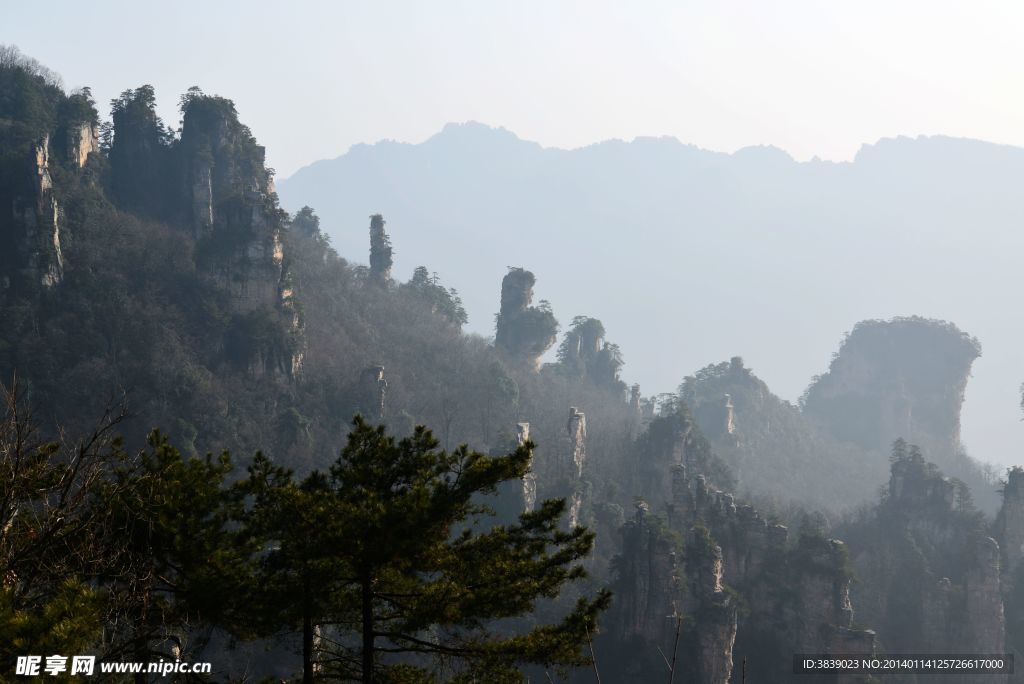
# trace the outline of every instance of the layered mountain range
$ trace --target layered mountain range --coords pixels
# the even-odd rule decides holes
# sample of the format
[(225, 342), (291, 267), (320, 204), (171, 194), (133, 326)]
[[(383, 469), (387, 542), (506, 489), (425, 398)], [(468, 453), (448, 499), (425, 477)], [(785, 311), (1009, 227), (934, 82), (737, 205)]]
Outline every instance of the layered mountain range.
[(625, 351), (626, 377), (652, 392), (672, 391), (684, 376), (707, 364), (738, 354), (782, 397), (795, 402), (816, 375), (824, 373), (841, 338), (856, 321), (915, 315), (954, 321), (981, 341), (985, 353), (975, 364), (966, 396), (963, 436), (972, 453), (987, 461), (1012, 464), (1024, 450), (1024, 430), (1020, 424), (1018, 386), (1024, 377), (1024, 326), (1008, 314), (1024, 281), (1016, 261), (1024, 246), (1024, 205), (1018, 179), (1024, 176), (1024, 150), (972, 140), (940, 137), (894, 138), (864, 146), (852, 162), (796, 161), (777, 147), (754, 147), (727, 154), (708, 151), (666, 137), (608, 141), (573, 150), (545, 148), (502, 129), (455, 123), (419, 145), (389, 141), (357, 146), (335, 159), (316, 162), (277, 184), (283, 207), (294, 211), (306, 204), (316, 207), (336, 245), (346, 254), (364, 254), (363, 224), (368, 210), (384, 212), (398, 241), (394, 272), (407, 273), (420, 262), (429, 263), (463, 294), (471, 331), (492, 334), (493, 299), (478, 283), (498, 280), (509, 265), (527, 264), (545, 283), (543, 296), (556, 310), (598, 316)]

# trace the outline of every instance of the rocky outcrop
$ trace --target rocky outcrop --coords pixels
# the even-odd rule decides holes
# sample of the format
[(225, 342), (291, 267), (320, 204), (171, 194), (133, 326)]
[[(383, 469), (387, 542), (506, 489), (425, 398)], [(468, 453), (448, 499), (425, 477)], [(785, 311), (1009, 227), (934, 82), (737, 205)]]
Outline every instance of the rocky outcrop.
[(813, 510), (833, 510), (853, 506), (875, 497), (879, 483), (887, 476), (888, 464), (882, 456), (850, 443), (842, 443), (802, 413), (798, 407), (772, 393), (768, 385), (748, 368), (740, 356), (727, 361), (705, 367), (684, 380), (681, 397), (688, 404), (701, 431), (711, 443), (717, 456), (727, 463), (736, 477), (735, 491), (760, 497), (789, 500)]
[(893, 441), (899, 437), (920, 445), (933, 455), (940, 456), (956, 452), (960, 445), (960, 412), (972, 363), (980, 354), (980, 343), (950, 323), (916, 317), (858, 323), (844, 341), (829, 370), (812, 384), (805, 395), (804, 412), (819, 421), (837, 438), (886, 453)]
[(723, 574), (722, 548), (713, 542), (705, 527), (695, 527), (689, 534), (684, 555), (688, 582), (682, 605), (682, 614), (696, 617), (688, 627), (685, 639), (686, 651), (692, 656), (686, 660), (692, 670), (689, 680), (701, 684), (725, 684), (729, 682), (733, 666), (733, 651), (737, 634), (737, 596), (726, 592), (722, 582)]
[(1024, 468), (1014, 467), (1009, 470), (1002, 492), (1003, 502), (997, 521), (996, 528), (1003, 554), (1003, 568), (1006, 575), (1011, 575), (1017, 570), (1024, 555)]
[(897, 458), (891, 465), (888, 494), (890, 498), (890, 503), (903, 509), (916, 511), (931, 508), (941, 510), (950, 510), (954, 507), (955, 487), (953, 482), (937, 474), (929, 473), (922, 468), (923, 458), (918, 451), (912, 451), (908, 458)]
[(558, 323), (544, 301), (537, 307), (532, 306), (535, 278), (532, 273), (521, 268), (511, 268), (502, 280), (501, 305), (496, 324), (495, 345), (514, 365), (534, 371), (539, 370), (539, 358), (555, 343)]
[(87, 162), (90, 155), (99, 152), (99, 129), (98, 124), (92, 121), (86, 121), (67, 126), (65, 130), (65, 148), (68, 161), (77, 169), (83, 168)]
[(272, 196), (270, 176), (265, 167), (265, 148), (256, 144), (249, 130), (239, 123), (233, 104), (224, 98), (195, 95), (185, 104), (182, 133), (179, 151), (185, 176), (182, 182), (187, 210), (184, 216), (199, 244), (204, 269), (230, 291), (236, 310), (279, 309), (284, 302), (282, 226), (280, 213)]
[(390, 241), (385, 229), (385, 222), (382, 215), (376, 213), (370, 217), (370, 267), (369, 274), (371, 282), (379, 286), (385, 286), (391, 281), (391, 271), (393, 263), (393, 252)]
[(854, 612), (849, 592), (851, 577), (848, 567), (846, 544), (839, 540), (807, 535), (800, 538), (795, 549), (787, 560), (792, 573), (790, 580), (792, 587), (800, 587), (800, 596), (795, 608), (797, 617), (789, 622), (790, 638), (800, 652), (845, 654), (856, 653), (873, 653), (875, 649), (875, 634), (872, 630), (853, 629)]
[(223, 98), (204, 95), (196, 89), (185, 96), (183, 125), (180, 142), (173, 148), (174, 161), (167, 173), (176, 179), (183, 201), (179, 203), (175, 218), (187, 225), (197, 243), (197, 260), (201, 271), (230, 294), (235, 315), (261, 311), (273, 316), (287, 338), (288, 362), (274, 365), (275, 371), (294, 379), (301, 371), (304, 360), (303, 323), (285, 264), (282, 240), (283, 214), (278, 208), (271, 173), (265, 166), (265, 149), (257, 144), (248, 128), (239, 122), (233, 103)]
[(654, 643), (667, 644), (674, 627), (670, 617), (676, 614), (679, 586), (676, 547), (665, 525), (649, 515), (649, 506), (641, 501), (636, 507), (634, 518), (622, 527), (622, 549), (617, 594), (620, 598), (615, 608), (613, 630), (618, 638), (627, 640), (636, 636)]
[[(729, 479), (683, 405), (674, 413), (655, 418), (639, 441), (641, 461), (661, 469), (661, 480), (669, 480), (665, 523), (641, 506), (634, 521), (625, 526), (623, 552), (617, 561), (620, 606), (612, 625), (616, 638), (641, 640), (635, 644), (654, 644), (668, 654), (674, 625), (681, 627), (680, 658), (689, 681), (726, 683), (746, 659), (765, 681), (785, 681), (792, 670), (792, 653), (875, 653), (875, 632), (854, 626), (850, 589), (851, 577), (845, 544), (808, 528), (792, 544), (786, 526), (771, 523), (751, 506), (738, 503), (735, 497), (711, 484)], [(644, 655), (646, 666), (634, 668), (633, 678), (656, 676), (658, 659)]]
[(639, 384), (633, 384), (630, 389), (630, 397), (629, 401), (630, 411), (633, 417), (637, 420), (641, 420), (643, 416), (641, 402), (642, 401), (641, 388)]
[(690, 473), (698, 472), (705, 476), (710, 484), (723, 489), (731, 489), (733, 484), (732, 475), (713, 451), (684, 404), (680, 404), (674, 411), (666, 412), (646, 422), (646, 429), (636, 441), (635, 455), (631, 462), (634, 491), (649, 501), (671, 502), (673, 498), (671, 475), (673, 466), (685, 464)]
[[(616, 640), (624, 643), (653, 644), (662, 657), (675, 663), (675, 677), (697, 684), (725, 684), (729, 681), (733, 665), (733, 648), (737, 633), (738, 600), (723, 584), (723, 558), (721, 548), (715, 544), (705, 528), (698, 526), (691, 530), (680, 547), (679, 539), (660, 518), (650, 515), (647, 503), (639, 502), (634, 517), (622, 527), (622, 553), (619, 560), (616, 593), (618, 600), (612, 613), (610, 629)], [(637, 681), (643, 668), (622, 675)], [(657, 667), (652, 668), (645, 671), (646, 682)]]
[(604, 340), (605, 330), (601, 320), (585, 316), (577, 316), (572, 322), (558, 351), (559, 368), (565, 373), (576, 377), (587, 378), (596, 385), (618, 391), (624, 390), (625, 386), (618, 377), (623, 361), (619, 347)]
[(736, 425), (734, 407), (730, 394), (726, 394), (723, 398), (723, 432), (726, 434), (731, 436), (735, 434), (736, 430)]
[(691, 478), (686, 465), (678, 464), (671, 468), (672, 500), (668, 507), (669, 523), (672, 528), (683, 533), (699, 522), (708, 527), (715, 539), (723, 545), (727, 584), (737, 586), (755, 578), (771, 555), (785, 547), (788, 534), (786, 528), (780, 525), (769, 525), (763, 517), (749, 505), (737, 506), (733, 496), (710, 487), (702, 474)]
[[(749, 610), (738, 622), (737, 650), (756, 652), (765, 634), (792, 653), (871, 653), (875, 650), (874, 632), (853, 628), (853, 611), (849, 593), (851, 575), (847, 567), (845, 546), (842, 542), (812, 535), (802, 535), (793, 549), (788, 544), (788, 529), (781, 525), (770, 524), (751, 506), (737, 504), (733, 496), (709, 486), (703, 474), (692, 475), (684, 463), (672, 468), (672, 502), (669, 508), (669, 525), (679, 534), (692, 534), (693, 528), (704, 529), (717, 550), (713, 555), (721, 559), (721, 574), (726, 585), (736, 591), (747, 603)], [(721, 620), (715, 620), (712, 627), (720, 630)], [(778, 661), (775, 670), (787, 664)]]
[(360, 405), (359, 410), (368, 421), (375, 422), (381, 421), (385, 416), (385, 406), (388, 384), (385, 378), (383, 366), (371, 366), (362, 371), (359, 382)]
[(570, 442), (570, 450), (568, 467), (573, 477), (577, 478), (581, 477), (586, 459), (586, 415), (576, 407), (570, 407), (569, 416), (566, 427)]
[(571, 329), (567, 332), (561, 348), (560, 360), (564, 365), (580, 374), (586, 373), (589, 366), (593, 366), (602, 350), (605, 334), (605, 330), (602, 323), (598, 319), (581, 316), (574, 319)]
[[(1006, 629), (1000, 572), (1000, 552), (998, 543), (993, 538), (978, 538), (968, 552), (967, 571), (961, 588), (945, 577), (924, 588), (921, 616), (921, 652), (996, 654), (1007, 652)], [(951, 675), (946, 679), (957, 684), (966, 684), (976, 681), (974, 677)], [(986, 675), (985, 680), (998, 683), (1008, 681), (1003, 675)]]
[(1000, 550), (997, 542), (989, 537), (976, 540), (970, 559), (965, 583), (967, 607), (966, 623), (968, 628), (968, 640), (957, 645), (972, 653), (1000, 653), (1005, 651), (1006, 631), (1000, 572)]

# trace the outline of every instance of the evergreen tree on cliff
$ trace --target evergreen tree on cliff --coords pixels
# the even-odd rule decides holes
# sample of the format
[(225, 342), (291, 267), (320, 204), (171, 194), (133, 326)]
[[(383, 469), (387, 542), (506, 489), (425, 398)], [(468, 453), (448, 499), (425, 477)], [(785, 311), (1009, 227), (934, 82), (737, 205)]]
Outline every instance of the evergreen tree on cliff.
[(558, 667), (586, 665), (581, 649), (611, 597), (606, 591), (580, 601), (558, 624), (539, 624), (523, 632), (495, 622), (532, 613), (539, 601), (555, 598), (569, 584), (587, 576), (581, 563), (593, 546), (593, 534), (582, 527), (562, 532), (559, 522), (566, 506), (563, 500), (549, 500), (508, 526), (494, 526), (491, 513), (478, 503), (480, 493), (493, 493), (499, 483), (523, 477), (530, 465), (530, 443), (505, 456), (491, 457), (462, 446), (449, 453), (440, 449), (430, 430), (419, 426), (412, 436), (399, 441), (357, 417), (345, 448), (327, 473), (315, 472), (298, 483), (264, 459), (256, 459), (249, 479), (256, 498), (255, 524), (261, 527), (274, 549), (266, 560), (267, 614), (276, 614), (275, 594), (295, 625), (302, 624), (304, 651), (304, 681), (312, 682), (315, 671), (349, 681), (431, 681), (442, 669), (451, 681), (519, 681), (518, 665), (533, 663)]

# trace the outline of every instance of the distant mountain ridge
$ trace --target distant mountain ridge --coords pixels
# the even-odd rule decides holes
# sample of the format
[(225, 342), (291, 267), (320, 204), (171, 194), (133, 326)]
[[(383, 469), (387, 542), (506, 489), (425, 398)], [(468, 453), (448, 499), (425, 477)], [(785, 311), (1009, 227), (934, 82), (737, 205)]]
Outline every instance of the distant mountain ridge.
[(472, 122), (450, 125), (421, 144), (385, 142), (356, 146), (337, 159), (316, 162), (277, 184), (283, 207), (292, 211), (313, 205), (342, 255), (363, 260), (366, 215), (383, 212), (396, 245), (396, 274), (403, 276), (422, 263), (460, 290), (470, 316), (469, 329), (492, 335), (495, 296), (507, 266), (525, 266), (538, 275), (537, 297), (549, 300), (563, 327), (578, 314), (599, 315), (626, 357), (625, 379), (640, 381), (645, 393), (672, 390), (686, 374), (727, 354), (741, 354), (781, 396), (796, 399), (814, 376), (824, 372), (840, 337), (858, 320), (914, 314), (952, 321), (981, 341), (984, 351), (968, 387), (964, 421), (964, 439), (977, 458), (1012, 463), (1024, 449), (1024, 432), (1019, 424), (1017, 387), (1024, 376), (1024, 361), (1015, 352), (1024, 345), (1024, 326), (1007, 316), (1024, 284), (1015, 256), (1024, 253), (1024, 148), (940, 136), (887, 138), (862, 147), (852, 162), (799, 161), (771, 146), (748, 147), (731, 154), (709, 151), (667, 137), (607, 141), (571, 150), (545, 148), (507, 131)]

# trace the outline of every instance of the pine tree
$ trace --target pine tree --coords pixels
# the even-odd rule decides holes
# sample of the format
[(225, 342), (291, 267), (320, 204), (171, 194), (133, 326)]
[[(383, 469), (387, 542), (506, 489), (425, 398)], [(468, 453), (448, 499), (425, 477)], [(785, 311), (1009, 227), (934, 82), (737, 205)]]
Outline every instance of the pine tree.
[(462, 446), (451, 452), (440, 450), (432, 433), (421, 425), (410, 437), (398, 440), (357, 417), (343, 452), (327, 473), (314, 472), (299, 483), (265, 459), (257, 459), (249, 473), (256, 504), (253, 521), (267, 537), (271, 551), (265, 560), (264, 600), (268, 615), (287, 615), (294, 626), (302, 625), (304, 649), (304, 681), (312, 681), (314, 669), (348, 681), (432, 681), (443, 672), (446, 680), (518, 681), (518, 665), (535, 663), (565, 668), (588, 663), (580, 649), (611, 597), (603, 590), (592, 598), (580, 598), (572, 611), (556, 623), (513, 628), (517, 618), (533, 612), (540, 601), (557, 597), (569, 584), (587, 576), (580, 562), (592, 549), (594, 535), (584, 528), (561, 529), (564, 500), (548, 500), (510, 526), (494, 526), (491, 512), (480, 503), (482, 495), (494, 492), (499, 483), (523, 477), (529, 466), (531, 444), (504, 456), (490, 457)]

